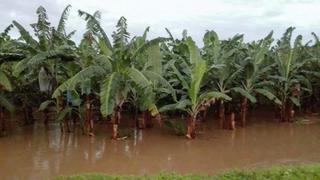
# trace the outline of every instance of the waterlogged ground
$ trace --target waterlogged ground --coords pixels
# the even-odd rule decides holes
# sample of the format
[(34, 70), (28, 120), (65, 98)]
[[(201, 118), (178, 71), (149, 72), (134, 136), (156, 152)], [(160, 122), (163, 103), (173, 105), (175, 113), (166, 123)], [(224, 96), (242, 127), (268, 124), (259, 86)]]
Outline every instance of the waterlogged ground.
[(192, 141), (176, 136), (165, 130), (157, 128), (135, 131), (127, 140), (119, 141), (110, 140), (110, 131), (105, 124), (95, 127), (96, 136), (92, 138), (83, 136), (78, 129), (68, 134), (61, 134), (58, 126), (53, 124), (47, 130), (40, 122), (32, 127), (17, 128), (10, 132), (8, 136), (0, 138), (0, 179), (42, 179), (60, 175), (68, 175), (87, 172), (102, 172), (110, 174), (140, 175), (150, 173), (156, 173), (160, 171), (177, 171), (183, 173), (201, 173), (211, 175), (228, 169), (262, 167), (281, 164), (311, 163), (320, 162), (320, 129), (319, 116), (311, 116), (306, 119), (312, 120), (302, 124), (277, 123), (272, 117), (268, 118), (268, 113), (257, 113), (246, 128), (238, 128), (234, 131), (220, 130), (213, 119), (209, 119), (198, 128), (201, 132), (197, 139)]

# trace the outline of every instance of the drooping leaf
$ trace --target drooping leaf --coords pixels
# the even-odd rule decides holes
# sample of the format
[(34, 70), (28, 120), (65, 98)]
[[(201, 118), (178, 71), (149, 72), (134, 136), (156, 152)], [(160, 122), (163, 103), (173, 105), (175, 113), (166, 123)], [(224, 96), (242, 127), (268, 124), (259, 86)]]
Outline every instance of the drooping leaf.
[[(151, 81), (159, 83), (159, 86), (168, 89), (172, 96), (175, 101), (176, 101), (177, 97), (176, 99), (176, 93), (174, 89), (169, 82), (165, 79), (164, 78), (164, 77), (159, 74), (156, 73), (152, 71), (143, 71), (143, 75), (144, 73), (150, 81), (151, 79)], [(158, 87), (157, 89), (159, 89)]]
[(0, 94), (0, 105), (10, 112), (14, 112), (15, 110), (15, 108), (13, 104), (2, 94)]
[(131, 68), (127, 68), (128, 75), (131, 80), (137, 84), (140, 88), (144, 89), (150, 87), (151, 87), (152, 83), (148, 80), (142, 72), (133, 67)]
[(65, 9), (63, 11), (60, 18), (59, 23), (57, 27), (57, 31), (60, 33), (64, 34), (66, 33), (65, 30), (65, 24), (68, 18), (70, 9), (71, 7), (71, 5), (67, 5)]
[(190, 101), (191, 100), (186, 99), (182, 99), (184, 100), (181, 100), (176, 103), (172, 104), (168, 104), (163, 106), (159, 108), (159, 112), (163, 112), (177, 110), (181, 110), (186, 111), (186, 107), (187, 107), (192, 105)]
[(58, 122), (63, 122), (65, 120), (66, 116), (70, 114), (72, 110), (72, 108), (68, 106), (66, 107), (61, 111), (58, 112), (56, 120)]
[(216, 91), (212, 91), (208, 92), (201, 94), (199, 98), (199, 102), (200, 102), (206, 99), (211, 99), (213, 98), (220, 99), (224, 100), (229, 101), (232, 99), (231, 97), (223, 93)]
[(49, 105), (55, 104), (55, 101), (51, 100), (47, 100), (43, 102), (42, 102), (39, 107), (38, 110), (39, 111), (43, 111), (48, 108)]
[(270, 100), (275, 102), (276, 104), (280, 105), (282, 104), (280, 100), (272, 93), (266, 89), (255, 89), (255, 93), (256, 92), (266, 97)]
[(13, 21), (14, 26), (19, 30), (20, 34), (22, 39), (33, 47), (37, 47), (38, 44), (36, 40), (33, 39), (33, 38), (25, 28), (16, 21)]
[(52, 96), (54, 98), (58, 98), (61, 94), (63, 92), (67, 90), (74, 90), (78, 84), (82, 82), (95, 76), (100, 76), (104, 74), (105, 72), (105, 71), (102, 67), (94, 65), (92, 65), (82, 70), (66, 81), (59, 86), (54, 92)]
[(257, 100), (256, 99), (251, 93), (244, 89), (240, 87), (236, 87), (231, 89), (236, 92), (241, 94), (243, 96), (249, 99), (251, 101), (249, 102), (256, 103)]
[(295, 105), (299, 107), (300, 107), (300, 100), (298, 98), (294, 97), (290, 97), (291, 102)]
[(12, 89), (13, 89), (10, 81), (6, 74), (2, 71), (0, 69), (0, 86), (2, 86), (8, 91), (12, 91)]
[(112, 46), (109, 39), (107, 35), (101, 26), (99, 22), (96, 18), (97, 17), (95, 17), (84, 11), (79, 10), (78, 13), (79, 11), (79, 16), (84, 17), (87, 22), (90, 22), (89, 25), (92, 26), (92, 29), (96, 29), (97, 30), (100, 35), (101, 33), (102, 38), (104, 39), (105, 43), (109, 50), (110, 49), (111, 51), (112, 47)]
[(118, 74), (117, 72), (113, 72), (112, 74), (105, 79), (102, 85), (100, 93), (100, 104), (101, 102), (100, 110), (103, 116), (105, 117), (109, 115), (113, 112), (113, 108), (115, 107), (116, 103), (116, 94), (119, 86), (118, 83)]

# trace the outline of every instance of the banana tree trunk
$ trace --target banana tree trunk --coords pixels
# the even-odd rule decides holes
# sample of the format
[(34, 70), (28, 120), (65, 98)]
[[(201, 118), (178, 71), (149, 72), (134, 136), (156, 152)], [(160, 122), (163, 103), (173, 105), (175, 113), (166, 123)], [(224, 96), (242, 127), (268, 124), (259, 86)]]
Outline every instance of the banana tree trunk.
[(186, 137), (189, 139), (194, 139), (195, 137), (195, 123), (196, 119), (192, 116), (189, 116), (187, 120), (187, 125), (188, 123), (187, 128), (187, 132)]
[(34, 123), (34, 120), (32, 112), (32, 107), (29, 105), (25, 104), (23, 105), (24, 121), (24, 125), (29, 125)]
[(163, 127), (163, 123), (161, 117), (160, 113), (159, 115), (158, 113), (155, 118), (157, 121), (161, 129)]
[(138, 109), (135, 105), (133, 111), (133, 124), (134, 122), (133, 127), (135, 128), (139, 127), (139, 126), (138, 122), (139, 124), (138, 119)]
[[(60, 112), (64, 109), (65, 105), (64, 106), (63, 96), (60, 96), (59, 99), (58, 108)], [(61, 123), (60, 121), (60, 129), (63, 134), (65, 132), (65, 128), (63, 120), (62, 121)]]
[(64, 121), (60, 123), (60, 128), (62, 133), (69, 132), (71, 132), (70, 126), (69, 125), (68, 120), (62, 120)]
[(92, 107), (90, 101), (90, 96), (88, 95), (86, 95), (85, 110), (85, 125), (86, 135), (93, 136), (94, 136), (93, 132), (93, 128), (92, 111)]
[(145, 111), (144, 110), (141, 114), (141, 118), (139, 120), (139, 129), (144, 129), (146, 126), (147, 112)]
[(49, 122), (49, 114), (48, 110), (44, 110), (44, 117), (45, 115), (44, 124), (46, 126), (48, 126)]
[(234, 112), (232, 112), (229, 117), (229, 125), (228, 129), (232, 130), (236, 129), (236, 123), (235, 118), (236, 116)]
[(222, 100), (220, 100), (219, 111), (219, 123), (221, 128), (223, 128), (225, 120), (225, 108), (224, 101)]
[(1, 134), (0, 135), (3, 135), (5, 133), (6, 129), (6, 125), (5, 122), (6, 124), (4, 117), (4, 111), (3, 107), (0, 106), (0, 113), (1, 127)]
[(282, 104), (281, 109), (281, 122), (291, 122), (294, 116), (295, 112), (294, 112), (292, 103), (288, 100), (287, 100)]
[(247, 111), (248, 101), (246, 97), (243, 97), (242, 99), (241, 106), (240, 115), (241, 113), (240, 117), (241, 115), (241, 126), (244, 127), (245, 127), (246, 123)]
[(145, 126), (146, 128), (150, 128), (153, 127), (151, 115), (150, 111), (147, 110), (145, 113), (145, 118), (144, 116), (145, 120)]
[(64, 125), (66, 129), (66, 132), (71, 132), (70, 123), (70, 119), (68, 118), (64, 120)]
[[(67, 132), (71, 132), (71, 130), (69, 124), (69, 119), (64, 117), (65, 118), (61, 121), (63, 122), (60, 122), (60, 128), (62, 133)], [(60, 112), (64, 110), (66, 107), (66, 103), (62, 95), (61, 97), (60, 95), (59, 100), (59, 104), (58, 109), (59, 107)]]
[(112, 136), (111, 138), (113, 139), (117, 139), (119, 135), (118, 130), (118, 126), (120, 122), (121, 116), (121, 114), (120, 107), (117, 106), (113, 112), (111, 119), (112, 125)]
[(24, 104), (22, 108), (23, 112), (24, 120), (24, 125), (28, 125), (29, 123), (28, 124), (29, 119), (28, 121), (28, 115), (26, 105)]
[(287, 120), (286, 118), (287, 122), (292, 122), (293, 120), (294, 115), (295, 113), (293, 109), (293, 105), (289, 100), (286, 107), (286, 114)]

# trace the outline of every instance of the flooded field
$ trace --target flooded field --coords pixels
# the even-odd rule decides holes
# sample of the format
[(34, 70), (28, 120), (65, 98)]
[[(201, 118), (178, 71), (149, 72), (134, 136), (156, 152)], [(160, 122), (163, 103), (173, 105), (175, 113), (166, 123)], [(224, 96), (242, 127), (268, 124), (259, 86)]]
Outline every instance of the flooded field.
[(118, 141), (110, 140), (110, 130), (104, 123), (95, 127), (96, 137), (84, 137), (78, 129), (68, 134), (61, 134), (58, 125), (53, 124), (46, 128), (41, 123), (37, 123), (32, 127), (17, 128), (7, 136), (0, 138), (0, 179), (40, 179), (62, 175), (68, 175), (87, 172), (101, 172), (110, 174), (137, 175), (157, 173), (161, 171), (175, 171), (183, 173), (201, 173), (211, 175), (226, 170), (236, 168), (245, 168), (264, 167), (272, 165), (320, 162), (320, 124), (318, 118), (314, 116), (311, 124), (283, 123), (278, 123), (269, 118), (253, 118), (246, 128), (238, 128), (234, 131), (219, 129), (215, 120), (208, 120), (199, 127), (200, 133), (195, 140), (188, 140), (183, 137), (176, 136), (165, 130), (157, 127), (150, 129), (134, 131), (132, 136), (125, 140)]

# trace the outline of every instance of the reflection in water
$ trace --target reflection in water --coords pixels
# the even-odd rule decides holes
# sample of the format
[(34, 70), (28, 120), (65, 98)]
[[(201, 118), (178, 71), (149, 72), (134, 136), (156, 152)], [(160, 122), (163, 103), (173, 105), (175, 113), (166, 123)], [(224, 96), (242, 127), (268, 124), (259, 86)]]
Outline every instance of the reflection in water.
[(233, 168), (242, 168), (266, 166), (274, 164), (310, 162), (320, 162), (320, 128), (319, 123), (309, 125), (283, 124), (253, 118), (251, 124), (245, 128), (238, 128), (234, 131), (220, 130), (213, 120), (209, 120), (198, 128), (204, 131), (195, 140), (191, 141), (172, 135), (168, 131), (156, 128), (143, 130), (133, 130), (131, 138), (121, 141), (110, 141), (111, 129), (105, 130), (105, 127), (97, 125), (96, 137), (87, 137), (82, 135), (80, 129), (76, 128), (70, 134), (61, 134), (58, 125), (50, 125), (47, 129), (40, 124), (33, 127), (18, 128), (10, 135), (0, 139), (0, 179), (40, 179), (60, 175), (67, 175), (86, 172), (102, 172), (112, 174), (135, 174), (156, 173), (160, 171), (178, 171), (184, 173), (199, 173), (212, 174), (222, 170)]

